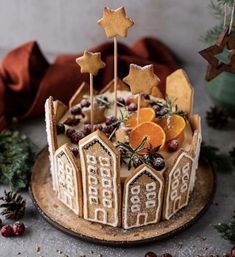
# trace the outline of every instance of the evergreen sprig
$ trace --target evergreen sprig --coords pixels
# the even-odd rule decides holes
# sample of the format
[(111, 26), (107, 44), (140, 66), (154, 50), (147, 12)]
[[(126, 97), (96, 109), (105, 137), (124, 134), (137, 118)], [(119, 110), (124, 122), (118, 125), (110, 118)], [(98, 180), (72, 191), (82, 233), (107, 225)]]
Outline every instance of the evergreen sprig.
[(203, 142), (201, 146), (200, 157), (200, 161), (211, 164), (215, 170), (215, 171), (228, 172), (232, 170), (232, 164), (230, 160), (228, 155), (225, 154), (220, 152), (219, 148), (213, 146), (207, 145)]
[(37, 148), (31, 141), (29, 138), (17, 131), (6, 130), (0, 133), (0, 183), (5, 184), (10, 186), (13, 191), (21, 190), (27, 187), (29, 182), (31, 171), (32, 166), (33, 166)]
[(226, 223), (219, 223), (215, 225), (214, 226), (215, 229), (221, 234), (222, 238), (225, 238), (223, 239), (227, 240), (232, 243), (235, 243), (235, 215), (234, 215), (231, 220), (230, 222)]

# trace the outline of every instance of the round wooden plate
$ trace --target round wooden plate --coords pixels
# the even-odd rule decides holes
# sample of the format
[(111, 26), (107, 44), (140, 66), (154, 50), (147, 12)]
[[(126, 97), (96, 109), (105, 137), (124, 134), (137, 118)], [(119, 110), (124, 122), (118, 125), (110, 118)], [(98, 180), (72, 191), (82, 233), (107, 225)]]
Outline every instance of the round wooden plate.
[(87, 221), (78, 217), (58, 200), (55, 193), (52, 189), (51, 178), (49, 174), (49, 162), (47, 149), (44, 149), (38, 156), (33, 171), (30, 189), (33, 200), (41, 215), (50, 223), (59, 229), (74, 236), (91, 241), (94, 243), (116, 246), (130, 246), (158, 240), (169, 237), (185, 229), (194, 223), (206, 210), (212, 201), (215, 187), (215, 176), (211, 167), (200, 164), (197, 174), (197, 178), (194, 191), (190, 199), (189, 205), (180, 211), (168, 221), (163, 221), (157, 224), (126, 230), (119, 228), (115, 228)]

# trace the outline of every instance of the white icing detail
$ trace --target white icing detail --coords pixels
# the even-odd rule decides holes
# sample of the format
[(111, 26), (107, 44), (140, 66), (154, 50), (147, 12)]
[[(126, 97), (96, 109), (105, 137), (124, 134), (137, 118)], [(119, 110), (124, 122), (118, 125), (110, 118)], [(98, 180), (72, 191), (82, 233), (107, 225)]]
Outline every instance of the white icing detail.
[(93, 185), (97, 185), (98, 184), (98, 180), (95, 176), (89, 175), (88, 176), (88, 184)]
[[(94, 135), (90, 137), (82, 143), (79, 142), (79, 149), (81, 164), (82, 175), (83, 191), (83, 211), (84, 219), (85, 219), (98, 222), (116, 227), (118, 225), (119, 221), (119, 208), (118, 210), (119, 202), (119, 198), (117, 184), (118, 186), (119, 181), (117, 181), (117, 173), (120, 172), (117, 168), (117, 157), (113, 149), (112, 149), (96, 134), (92, 134)], [(93, 141), (94, 140), (96, 140), (108, 150), (111, 155), (109, 162), (110, 164), (110, 160), (112, 161), (113, 169), (112, 179), (111, 182), (111, 186), (113, 194), (113, 217), (114, 221), (112, 222), (108, 222), (107, 217), (107, 212), (104, 211), (106, 210), (100, 209), (96, 209), (95, 212), (94, 218), (88, 216), (88, 212), (87, 189), (87, 171), (85, 163), (84, 156), (83, 147)], [(103, 220), (97, 219), (98, 215), (101, 211), (103, 214)], [(100, 161), (104, 164), (104, 162)]]
[(96, 165), (97, 163), (96, 157), (91, 155), (87, 155), (86, 157), (88, 165), (89, 164), (91, 164)]
[(151, 208), (155, 207), (156, 203), (156, 201), (154, 200), (150, 200), (146, 202), (146, 208)]
[(111, 177), (111, 173), (109, 168), (107, 168), (101, 167), (100, 170), (101, 176), (104, 177)]
[(182, 193), (186, 192), (188, 188), (188, 184), (186, 183), (184, 183), (180, 188), (180, 192)]
[(134, 212), (139, 212), (140, 210), (140, 205), (136, 204), (134, 205), (132, 205), (131, 208), (131, 212), (136, 213)]
[(111, 199), (112, 197), (112, 191), (111, 191), (107, 189), (103, 189), (103, 198)]
[(154, 200), (152, 199), (156, 198), (156, 192), (150, 192), (146, 194), (147, 200)]
[(149, 193), (149, 191), (152, 191), (156, 190), (156, 183), (155, 182), (151, 182), (151, 183), (146, 184), (146, 189)]
[(174, 179), (177, 179), (180, 175), (181, 173), (180, 168), (177, 168), (175, 172), (173, 174)]
[(140, 203), (140, 199), (139, 196), (135, 195), (133, 195), (130, 199), (133, 204), (137, 204)]
[(97, 173), (97, 167), (96, 167), (92, 165), (88, 165), (88, 167), (87, 168), (89, 173)]
[[(180, 183), (176, 182), (175, 181), (179, 181), (178, 176), (177, 176), (176, 180), (174, 181), (175, 177), (174, 174), (177, 171), (178, 174), (178, 169), (180, 172), (180, 168), (178, 166), (178, 165), (183, 157), (184, 159), (184, 157), (188, 159), (188, 162), (184, 166), (182, 169), (182, 173), (185, 172), (190, 172), (190, 161), (191, 161), (193, 165), (193, 159), (190, 155), (185, 152), (182, 152), (180, 156), (179, 155), (174, 165), (168, 175), (169, 177), (169, 181), (168, 183), (169, 185), (167, 189), (167, 192), (165, 200), (166, 207), (165, 214), (165, 219), (169, 220), (175, 213), (177, 211), (185, 206), (187, 206), (189, 198), (190, 191), (189, 189), (182, 193), (184, 193), (187, 191), (186, 200), (182, 205), (179, 204), (181, 199), (181, 198), (178, 194), (176, 185)], [(174, 203), (173, 212), (169, 214), (169, 201), (173, 199)], [(192, 175), (191, 177), (189, 176), (190, 177), (190, 181), (188, 181), (189, 186), (190, 184), (192, 179)], [(172, 192), (172, 189), (176, 189), (176, 192)], [(181, 175), (181, 171), (180, 173), (179, 177)]]
[(92, 206), (92, 204), (98, 205), (99, 203), (99, 201), (98, 197), (93, 195), (89, 195), (89, 202)]
[(102, 186), (105, 188), (111, 188), (112, 186), (112, 181), (111, 180), (106, 178), (102, 178)]
[(112, 200), (104, 198), (103, 201), (103, 206), (107, 208), (112, 208)]
[(137, 186), (133, 186), (131, 189), (131, 194), (135, 195), (140, 193), (140, 187), (138, 184)]
[[(154, 173), (157, 171), (153, 172), (149, 167), (145, 166), (140, 170), (126, 183), (125, 192), (126, 192), (124, 201), (125, 203), (124, 211), (123, 216), (124, 214), (123, 221), (123, 226), (125, 229), (129, 229), (135, 227), (140, 227), (139, 220), (141, 216), (141, 215), (145, 217), (144, 220), (144, 224), (140, 224), (142, 225), (146, 225), (149, 224), (156, 223), (158, 219), (158, 216), (160, 212), (162, 204), (162, 200), (160, 197), (162, 196), (164, 184), (162, 180)], [(129, 196), (130, 185), (132, 182), (132, 181), (136, 179), (136, 177), (140, 176), (144, 171), (148, 171), (159, 183), (160, 185), (157, 198), (158, 204), (157, 208), (155, 208), (156, 216), (155, 214), (155, 219), (152, 221), (147, 221), (147, 214), (145, 213), (138, 213), (137, 217), (136, 224), (132, 225), (130, 225), (127, 223), (128, 217), (128, 213), (129, 205), (128, 203), (131, 196)], [(130, 208), (132, 212), (138, 212), (142, 209), (140, 209), (140, 205), (132, 205)]]
[(98, 195), (98, 189), (96, 187), (90, 186), (89, 187), (89, 194), (92, 195)]
[(171, 184), (172, 190), (173, 190), (177, 189), (179, 185), (180, 184), (179, 179), (177, 179), (173, 181), (172, 186)]
[(101, 157), (100, 155), (99, 159), (100, 165), (106, 167), (110, 167), (110, 159), (105, 157)]
[[(104, 224), (107, 224), (107, 212), (103, 209), (99, 208), (98, 210), (98, 207), (95, 211), (95, 216), (94, 220), (98, 221)], [(99, 213), (103, 214), (100, 216), (104, 218), (103, 219), (99, 219), (98, 216), (99, 218)]]

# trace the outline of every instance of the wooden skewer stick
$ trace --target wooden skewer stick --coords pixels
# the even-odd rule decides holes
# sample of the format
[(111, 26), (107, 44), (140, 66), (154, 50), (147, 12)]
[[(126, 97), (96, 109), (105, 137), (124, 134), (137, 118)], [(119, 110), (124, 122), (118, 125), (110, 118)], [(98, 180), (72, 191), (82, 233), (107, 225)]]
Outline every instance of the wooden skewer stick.
[(117, 69), (118, 71), (117, 64), (117, 39), (118, 38), (114, 37), (114, 114), (116, 118), (117, 116)]
[(93, 97), (94, 99), (93, 94), (93, 76), (90, 72), (90, 95), (91, 111), (90, 113), (91, 117), (91, 128), (93, 132), (94, 122), (94, 104)]
[(141, 93), (139, 93), (138, 96), (137, 113), (137, 125), (141, 124), (140, 123), (140, 113), (141, 99)]

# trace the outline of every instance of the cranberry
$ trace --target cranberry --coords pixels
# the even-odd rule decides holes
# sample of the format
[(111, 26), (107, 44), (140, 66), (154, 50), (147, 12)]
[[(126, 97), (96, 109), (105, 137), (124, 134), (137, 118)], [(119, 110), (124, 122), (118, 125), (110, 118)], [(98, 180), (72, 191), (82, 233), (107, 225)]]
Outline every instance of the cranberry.
[(76, 147), (72, 147), (70, 148), (75, 157), (77, 157), (79, 152), (78, 153), (78, 149)]
[(68, 130), (67, 128), (66, 134), (69, 139), (72, 135), (72, 134), (76, 132), (74, 129), (69, 128)]
[(107, 126), (111, 125), (116, 122), (117, 122), (117, 118), (114, 116), (110, 116), (106, 118), (106, 124)]
[(121, 97), (118, 97), (117, 100), (117, 104), (120, 108), (121, 107), (125, 106), (125, 99)]
[(172, 255), (168, 253), (164, 253), (166, 254), (162, 254), (161, 257), (172, 257)]
[(81, 107), (78, 105), (77, 105), (71, 108), (71, 114), (74, 115), (80, 115), (81, 113)]
[(83, 129), (83, 131), (85, 135), (89, 135), (92, 131), (92, 127), (91, 124), (86, 124)]
[(73, 144), (78, 144), (79, 141), (85, 137), (85, 135), (83, 131), (77, 131), (79, 132), (75, 132), (71, 135), (70, 139)]
[(114, 128), (113, 126), (106, 126), (103, 128), (103, 132), (107, 135), (109, 135), (113, 132)]
[(13, 224), (13, 227), (12, 225), (14, 235), (18, 236), (23, 235), (25, 231), (25, 227), (23, 223), (17, 222)]
[(2, 227), (1, 230), (1, 235), (5, 237), (10, 237), (14, 235), (13, 229), (11, 225), (6, 225)]
[(64, 124), (60, 123), (58, 123), (56, 127), (58, 136), (60, 134), (64, 134), (65, 130), (65, 128)]
[(131, 97), (128, 97), (125, 102), (125, 105), (128, 106), (132, 103), (136, 102), (135, 101), (135, 98)]
[(150, 100), (150, 96), (147, 94), (143, 94), (144, 99), (146, 100)]
[(130, 110), (132, 112), (137, 110), (137, 104), (136, 103), (133, 103), (129, 104), (127, 108), (129, 112)]
[(231, 250), (231, 257), (235, 257), (235, 245)]
[(75, 126), (79, 124), (80, 120), (81, 119), (76, 118), (68, 117), (66, 121), (63, 123), (69, 126)]
[(169, 152), (173, 152), (177, 151), (177, 150), (179, 146), (178, 140), (172, 139), (174, 140), (170, 140), (167, 144), (167, 148)]
[(100, 124), (98, 124), (94, 126), (94, 131), (101, 130), (99, 131), (103, 131), (103, 126)]
[(153, 163), (154, 170), (155, 169), (158, 171), (162, 170), (165, 166), (165, 162), (163, 158), (159, 157), (155, 158), (154, 157)]
[(157, 255), (153, 252), (149, 252), (145, 254), (145, 257), (157, 257)]
[(88, 100), (84, 99), (82, 99), (80, 103), (81, 107), (82, 108), (89, 107), (90, 106), (90, 102)]

